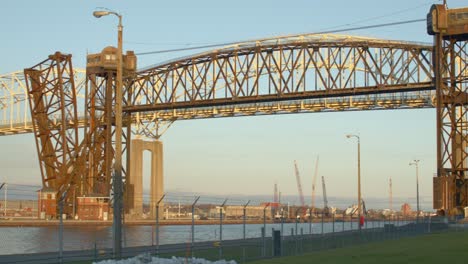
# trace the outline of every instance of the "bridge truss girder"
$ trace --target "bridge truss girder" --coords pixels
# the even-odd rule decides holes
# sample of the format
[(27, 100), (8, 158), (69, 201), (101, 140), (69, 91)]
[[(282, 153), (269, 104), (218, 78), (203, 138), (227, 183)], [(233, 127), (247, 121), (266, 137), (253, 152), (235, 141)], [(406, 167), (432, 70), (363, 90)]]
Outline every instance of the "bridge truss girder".
[[(24, 75), (24, 71), (18, 71), (0, 75), (0, 135), (20, 134), (33, 132), (33, 128), (30, 113), (28, 94)], [(73, 74), (76, 92), (79, 117), (79, 125), (80, 127), (84, 126), (84, 113), (83, 108), (80, 103), (84, 98), (85, 71), (82, 69), (73, 68)], [(59, 123), (60, 119), (55, 121)]]
[(212, 107), (223, 107), (229, 105), (261, 104), (282, 101), (343, 97), (422, 91), (435, 89), (432, 80), (432, 47), (401, 42), (383, 42), (371, 39), (347, 39), (333, 40), (319, 38), (315, 40), (304, 39), (282, 44), (271, 44), (267, 43), (227, 48), (167, 63), (139, 72), (134, 84), (129, 107), (123, 108), (125, 112), (163, 111)]

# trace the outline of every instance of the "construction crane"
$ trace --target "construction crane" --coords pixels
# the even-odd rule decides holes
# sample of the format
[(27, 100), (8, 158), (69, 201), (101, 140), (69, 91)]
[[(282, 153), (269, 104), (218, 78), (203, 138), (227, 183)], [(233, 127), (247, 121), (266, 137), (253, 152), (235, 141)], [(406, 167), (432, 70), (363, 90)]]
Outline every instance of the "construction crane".
[(327, 199), (326, 188), (324, 177), (324, 176), (322, 176), (322, 180), (323, 196), (324, 207), (323, 209), (326, 216), (330, 215), (329, 214), (328, 201)]
[(302, 186), (299, 172), (296, 160), (294, 162), (295, 168), (295, 172), (297, 184), (298, 191), (302, 209), (302, 216), (304, 216), (306, 215), (306, 211), (304, 197), (302, 189)]
[(278, 202), (278, 187), (276, 182), (274, 185), (274, 193), (273, 202), (276, 204), (278, 204), (279, 200)]
[(315, 166), (315, 170), (313, 179), (312, 184), (312, 189), (311, 206), (311, 214), (312, 214), (316, 207), (315, 202), (315, 190), (316, 182), (318, 173), (318, 169), (319, 157), (318, 155), (316, 161)]
[(273, 205), (271, 207), (273, 211), (273, 215), (279, 214), (278, 213), (279, 202), (278, 199), (278, 187), (276, 182), (274, 185), (274, 190)]

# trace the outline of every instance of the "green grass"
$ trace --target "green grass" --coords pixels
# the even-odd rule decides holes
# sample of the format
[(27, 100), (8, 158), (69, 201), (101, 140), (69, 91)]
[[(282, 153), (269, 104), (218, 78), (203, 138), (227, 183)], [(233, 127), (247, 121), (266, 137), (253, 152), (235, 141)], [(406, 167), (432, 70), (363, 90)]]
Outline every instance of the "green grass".
[(286, 257), (249, 262), (251, 264), (278, 264), (295, 263), (299, 264), (306, 263), (314, 263), (327, 264), (331, 263), (362, 264), (371, 264), (402, 263), (441, 264), (468, 263), (468, 232), (457, 232), (441, 233), (404, 238), (396, 240), (377, 242), (361, 245), (306, 254), (299, 256)]
[[(262, 260), (248, 263), (256, 264), (305, 263), (336, 263), (357, 264), (376, 263), (380, 264), (393, 263), (415, 263), (428, 264), (435, 263), (439, 264), (468, 263), (468, 231), (462, 232), (446, 232), (410, 237), (387, 236), (385, 232), (378, 233), (372, 232), (361, 236), (357, 233), (344, 234), (337, 236), (326, 236), (298, 243), (293, 240), (283, 241), (283, 255), (293, 255), (290, 257), (286, 257)], [(257, 243), (246, 247), (244, 252), (242, 246), (223, 247), (223, 258), (228, 260), (233, 259), (242, 264), (242, 257), (245, 253), (246, 260), (261, 259), (262, 245)], [(196, 249), (194, 253), (195, 257), (217, 260), (219, 256), (219, 248), (212, 247), (206, 250)], [(170, 257), (174, 255), (181, 257), (189, 257), (190, 253), (187, 248), (175, 253), (161, 254), (161, 257)], [(267, 244), (266, 256), (271, 256), (271, 242)], [(91, 261), (73, 262), (71, 263), (80, 264), (91, 263)], [(303, 255), (293, 256), (301, 252), (312, 252)], [(390, 238), (394, 240), (381, 240)], [(403, 235), (408, 233), (400, 233)]]

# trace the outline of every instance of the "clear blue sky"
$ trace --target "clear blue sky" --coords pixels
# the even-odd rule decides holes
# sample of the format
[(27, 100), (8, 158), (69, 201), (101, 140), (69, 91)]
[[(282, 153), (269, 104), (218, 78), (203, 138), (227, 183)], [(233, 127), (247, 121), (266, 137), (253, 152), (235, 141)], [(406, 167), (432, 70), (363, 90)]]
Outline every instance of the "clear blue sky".
[[(162, 139), (165, 147), (165, 189), (222, 194), (272, 194), (274, 181), (279, 183), (282, 193), (292, 195), (297, 193), (292, 160), (298, 160), (305, 194), (309, 195), (316, 156), (320, 155), (319, 173), (326, 177), (329, 196), (354, 197), (356, 192), (356, 142), (344, 138), (346, 133), (360, 133), (362, 142), (362, 184), (364, 197), (388, 197), (388, 178), (393, 177), (394, 196), (415, 197), (415, 168), (408, 165), (411, 160), (420, 159), (421, 176), (420, 191), (422, 196), (432, 196), (432, 177), (436, 169), (436, 149), (435, 110), (413, 110), (308, 114), (183, 121), (175, 123)], [(425, 18), (431, 4), (441, 1), (412, 0), (376, 1), (368, 0), (346, 1), (331, 0), (327, 1), (294, 0), (286, 1), (245, 1), (56, 1), (4, 1), (0, 10), (0, 24), (2, 35), (0, 54), (0, 73), (15, 71), (36, 64), (57, 50), (73, 54), (74, 67), (84, 67), (86, 52), (98, 52), (107, 45), (115, 45), (117, 20), (113, 17), (94, 18), (91, 13), (98, 7), (105, 7), (122, 13), (124, 18), (124, 49), (139, 52), (168, 49), (269, 37), (289, 34), (314, 32), (331, 29)], [(29, 135), (0, 137), (0, 180), (19, 183), (41, 183), (33, 137)], [(426, 34), (425, 22), (349, 32), (354, 35), (431, 43), (433, 39)], [(143, 56), (138, 58), (140, 68), (169, 59), (197, 52), (191, 51), (184, 53), (173, 53), (157, 56)], [(449, 7), (462, 7), (462, 1), (451, 0)]]

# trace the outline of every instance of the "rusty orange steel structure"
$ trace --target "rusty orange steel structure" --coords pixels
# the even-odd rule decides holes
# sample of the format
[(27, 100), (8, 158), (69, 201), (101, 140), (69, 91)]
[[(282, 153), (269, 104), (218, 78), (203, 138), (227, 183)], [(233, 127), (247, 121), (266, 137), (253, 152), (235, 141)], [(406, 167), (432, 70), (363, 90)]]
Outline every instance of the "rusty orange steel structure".
[[(123, 139), (125, 154), (129, 149), (129, 142), (133, 124), (137, 124), (132, 131), (141, 134), (154, 135), (153, 128), (159, 128), (162, 122), (170, 123), (176, 120), (236, 116), (329, 111), (401, 109), (432, 107), (433, 90), (432, 47), (424, 44), (337, 35), (322, 35), (311, 34), (259, 40), (235, 45), (164, 63), (138, 72), (134, 72), (135, 66), (124, 58)], [(72, 173), (80, 173), (78, 178), (69, 174), (43, 172), (44, 185), (48, 186), (58, 178), (65, 179), (66, 188), (79, 189), (76, 196), (90, 193), (111, 196), (111, 178), (114, 153), (113, 142), (115, 130), (115, 114), (112, 106), (115, 102), (115, 85), (116, 67), (107, 63), (106, 51), (111, 61), (113, 50), (105, 48), (102, 53), (88, 56), (87, 83), (85, 98), (85, 132), (82, 140), (74, 141), (78, 147), (81, 159), (70, 159), (69, 164), (80, 164), (81, 171), (74, 167)], [(37, 139), (40, 143), (41, 135), (66, 132), (74, 121), (68, 121), (66, 117), (58, 124), (55, 132), (49, 127), (53, 122), (45, 121), (53, 118), (54, 108), (32, 102), (32, 106), (39, 111), (32, 112), (33, 119), (37, 120)], [(59, 156), (60, 151), (51, 150), (43, 143), (37, 146), (52, 155), (39, 155), (41, 164), (49, 164), (50, 157)], [(38, 86), (52, 83), (56, 75), (43, 73), (43, 82), (38, 82)], [(60, 72), (57, 78), (62, 79), (70, 73), (51, 70), (57, 66), (49, 66), (51, 72)], [(128, 156), (124, 170), (124, 182), (129, 166)], [(47, 96), (49, 92), (43, 89), (36, 96)], [(61, 101), (53, 106), (67, 107)], [(56, 85), (56, 94), (62, 88)], [(25, 70), (27, 76), (34, 75)], [(34, 99), (34, 92), (29, 96)]]
[(462, 213), (462, 209), (468, 205), (468, 97), (468, 8), (446, 9), (446, 5), (433, 5), (428, 15), (428, 33), (434, 36), (434, 44), (435, 48), (434, 55), (435, 80), (437, 91), (437, 175), (434, 179), (434, 208), (443, 210), (445, 213), (453, 215)]
[[(89, 143), (92, 150), (89, 156), (89, 175), (91, 190), (96, 193), (106, 196), (110, 195), (113, 164), (114, 160), (114, 156), (115, 120), (115, 111), (114, 106), (116, 101), (117, 51), (114, 47), (106, 47), (101, 53), (88, 55), (86, 73), (88, 84), (86, 88), (86, 118), (89, 125), (85, 128), (86, 134), (92, 135)], [(134, 77), (136, 66), (136, 58), (132, 52), (128, 52), (123, 57), (123, 86), (125, 98), (128, 98), (130, 93), (129, 84)], [(128, 114), (123, 113), (123, 131), (122, 152), (127, 154), (131, 131), (131, 120)], [(125, 180), (128, 164), (123, 167), (123, 179)], [(128, 101), (124, 100), (123, 105), (128, 105)]]
[(68, 202), (72, 202), (70, 196), (83, 193), (83, 183), (85, 160), (83, 155), (85, 150), (84, 143), (79, 140), (77, 104), (71, 59), (71, 55), (66, 55), (58, 52), (31, 68), (24, 70), (29, 97), (31, 114), (34, 125), (34, 131), (42, 178), (43, 186), (51, 188), (57, 192), (57, 197), (64, 197)]

